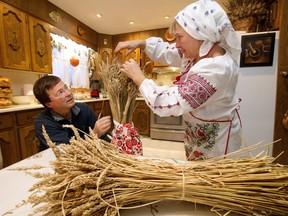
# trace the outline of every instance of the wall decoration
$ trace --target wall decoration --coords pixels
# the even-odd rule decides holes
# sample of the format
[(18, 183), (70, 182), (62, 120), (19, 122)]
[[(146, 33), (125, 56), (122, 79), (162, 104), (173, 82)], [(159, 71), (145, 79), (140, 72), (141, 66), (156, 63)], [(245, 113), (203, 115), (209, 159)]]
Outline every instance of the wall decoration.
[(79, 25), (77, 27), (77, 32), (79, 36), (83, 36), (85, 34), (85, 30), (84, 30), (83, 26)]
[(61, 20), (61, 15), (56, 11), (51, 11), (49, 14), (49, 16), (54, 22), (59, 23)]
[(242, 49), (240, 60), (240, 67), (266, 66), (272, 66), (273, 64), (274, 47), (275, 41), (275, 32), (270, 33), (253, 34), (249, 35), (242, 35), (241, 47)]

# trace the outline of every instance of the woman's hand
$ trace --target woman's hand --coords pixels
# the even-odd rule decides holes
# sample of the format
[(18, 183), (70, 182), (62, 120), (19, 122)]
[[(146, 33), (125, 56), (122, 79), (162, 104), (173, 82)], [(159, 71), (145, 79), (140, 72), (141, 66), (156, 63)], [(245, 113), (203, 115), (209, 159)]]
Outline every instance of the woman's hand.
[(111, 126), (111, 118), (110, 116), (107, 116), (103, 117), (97, 120), (94, 126), (94, 129), (93, 130), (96, 135), (97, 133), (98, 138), (99, 138), (108, 132)]
[(120, 70), (122, 72), (135, 82), (135, 84), (139, 87), (144, 80), (145, 78), (145, 76), (142, 71), (140, 67), (137, 62), (133, 59), (128, 59), (130, 60), (126, 61), (125, 62), (122, 66)]
[(138, 48), (143, 49), (145, 49), (146, 45), (146, 41), (144, 40), (130, 40), (132, 41), (119, 42), (116, 47), (114, 51), (114, 53), (118, 53), (119, 51), (124, 49), (128, 49), (126, 53), (124, 54), (127, 56), (136, 49)]

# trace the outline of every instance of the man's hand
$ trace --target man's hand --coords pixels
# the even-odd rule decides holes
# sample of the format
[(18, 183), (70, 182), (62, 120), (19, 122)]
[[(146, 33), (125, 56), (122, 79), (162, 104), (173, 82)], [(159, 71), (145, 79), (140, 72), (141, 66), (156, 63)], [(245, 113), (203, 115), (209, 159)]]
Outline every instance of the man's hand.
[(111, 127), (111, 118), (110, 116), (106, 116), (104, 117), (103, 117), (97, 120), (94, 126), (94, 130), (93, 128), (94, 133), (96, 133), (98, 137), (99, 138), (109, 131), (109, 130)]

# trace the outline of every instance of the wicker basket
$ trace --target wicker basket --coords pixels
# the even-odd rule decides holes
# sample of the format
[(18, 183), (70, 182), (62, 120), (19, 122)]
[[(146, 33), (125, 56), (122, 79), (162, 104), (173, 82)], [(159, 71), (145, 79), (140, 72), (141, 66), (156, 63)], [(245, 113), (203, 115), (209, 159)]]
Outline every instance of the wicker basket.
[(252, 32), (256, 32), (257, 23), (255, 18), (253, 17), (249, 17), (239, 20), (234, 21), (233, 26), (236, 31), (241, 31)]

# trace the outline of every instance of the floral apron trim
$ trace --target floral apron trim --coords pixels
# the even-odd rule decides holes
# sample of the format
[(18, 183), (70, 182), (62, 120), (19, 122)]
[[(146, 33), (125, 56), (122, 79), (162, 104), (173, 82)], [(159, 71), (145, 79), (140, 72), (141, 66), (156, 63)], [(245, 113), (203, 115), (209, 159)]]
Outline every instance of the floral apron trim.
[[(187, 126), (185, 132), (184, 139), (184, 143), (186, 155), (187, 160), (198, 160), (204, 159), (211, 156), (212, 152), (216, 154), (215, 156), (223, 155), (227, 154), (228, 146), (232, 124), (232, 120), (221, 121), (211, 120), (205, 120), (195, 117), (190, 111), (190, 117), (193, 118), (193, 121), (186, 122)], [(222, 131), (226, 131), (226, 136), (222, 135), (221, 141), (219, 138), (219, 133)], [(215, 147), (217, 144), (217, 148)]]

